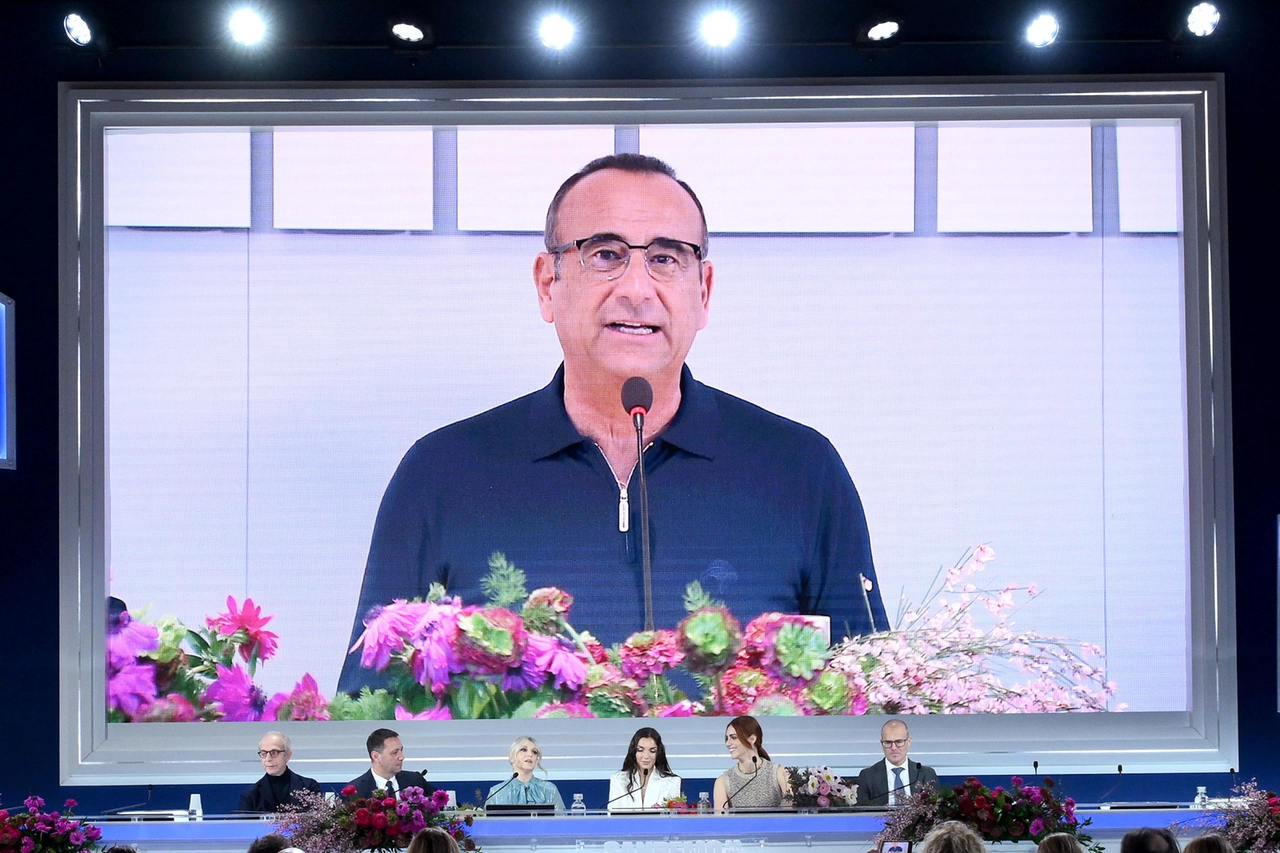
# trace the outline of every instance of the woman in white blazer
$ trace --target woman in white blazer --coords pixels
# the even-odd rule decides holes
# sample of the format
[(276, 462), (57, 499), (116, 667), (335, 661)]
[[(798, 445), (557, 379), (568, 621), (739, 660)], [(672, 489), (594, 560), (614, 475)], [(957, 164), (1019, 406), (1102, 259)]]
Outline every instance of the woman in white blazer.
[(621, 770), (611, 776), (608, 808), (608, 812), (634, 811), (659, 807), (670, 799), (680, 796), (682, 779), (670, 769), (660, 734), (652, 727), (644, 727), (637, 730), (632, 737)]

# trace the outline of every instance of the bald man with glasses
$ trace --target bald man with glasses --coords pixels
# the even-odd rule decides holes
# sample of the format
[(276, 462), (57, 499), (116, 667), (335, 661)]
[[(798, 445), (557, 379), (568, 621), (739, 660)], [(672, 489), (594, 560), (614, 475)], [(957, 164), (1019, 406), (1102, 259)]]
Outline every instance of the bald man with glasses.
[(899, 804), (926, 787), (937, 788), (938, 778), (934, 769), (910, 758), (911, 735), (905, 722), (895, 719), (887, 722), (881, 728), (880, 743), (885, 758), (862, 770), (858, 777), (857, 804), (861, 806), (890, 806)]
[(239, 801), (239, 812), (274, 812), (294, 802), (293, 796), (300, 791), (322, 792), (319, 783), (315, 780), (296, 773), (287, 766), (292, 755), (290, 738), (281, 732), (269, 732), (260, 740), (257, 753), (265, 770), (264, 776), (250, 788), (241, 793)]
[[(558, 586), (574, 594), (573, 622), (610, 645), (647, 626), (672, 628), (685, 617), (682, 593), (697, 580), (744, 623), (765, 611), (828, 616), (835, 639), (888, 628), (875, 576), (863, 506), (845, 466), (831, 442), (815, 431), (696, 381), (685, 362), (696, 336), (706, 326), (716, 278), (702, 203), (667, 163), (637, 154), (617, 154), (594, 161), (564, 182), (549, 205), (542, 251), (533, 262), (538, 313), (555, 328), (564, 362), (544, 389), (432, 433), (410, 448), (387, 487), (377, 516), (351, 640), (359, 640), (368, 614), (398, 598), (424, 597), (435, 582), (469, 603), (484, 601), (481, 581), (496, 550), (527, 574), (529, 588)], [(631, 414), (622, 404), (621, 389), (632, 376), (647, 379), (653, 394), (645, 419), (644, 470), (648, 480), (652, 574), (643, 571), (637, 437)], [(339, 683), (345, 692), (385, 683), (349, 654)], [(778, 282), (778, 299), (786, 299), (786, 284)]]

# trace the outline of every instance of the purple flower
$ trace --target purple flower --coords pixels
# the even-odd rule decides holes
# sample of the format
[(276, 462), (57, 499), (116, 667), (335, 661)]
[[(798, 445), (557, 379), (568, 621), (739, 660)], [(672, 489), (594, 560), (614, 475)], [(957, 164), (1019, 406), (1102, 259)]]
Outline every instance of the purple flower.
[(548, 675), (547, 668), (539, 664), (539, 656), (547, 652), (558, 642), (555, 637), (530, 632), (524, 654), (518, 666), (508, 669), (503, 678), (502, 687), (505, 692), (532, 690), (536, 689), (544, 683)]
[(1018, 776), (1014, 776), (1011, 780), (1011, 785), (1015, 788), (1021, 788), (1024, 784), (1023, 778)]
[[(279, 693), (272, 697), (265, 707), (262, 718), (266, 720), (285, 719), (299, 721), (326, 721), (330, 719), (328, 711), (328, 700), (319, 692), (318, 685), (313, 676), (307, 673), (295, 686), (291, 694)], [(282, 710), (287, 716), (280, 717)]]
[(151, 664), (139, 664), (135, 658), (127, 660), (123, 666), (108, 668), (108, 708), (119, 710), (131, 719), (140, 715), (155, 699), (158, 693), (155, 677), (155, 666)]
[(218, 678), (208, 688), (205, 695), (205, 701), (209, 704), (218, 706), (224, 720), (241, 722), (258, 721), (262, 719), (267, 700), (265, 693), (255, 685), (246, 673), (237, 665), (230, 669), (218, 663), (217, 668)]
[(156, 627), (132, 620), (128, 611), (122, 611), (119, 615), (110, 620), (107, 642), (109, 664), (113, 669), (120, 669), (143, 654), (159, 650), (159, 633)]
[(1039, 788), (1032, 788), (1028, 795), (1031, 802), (1035, 804), (1041, 804), (1043, 801), (1043, 796)]
[(30, 813), (34, 814), (40, 811), (46, 803), (40, 796), (32, 795), (25, 800), (24, 803), (27, 807)]
[(1031, 823), (1029, 827), (1029, 834), (1033, 837), (1037, 836), (1044, 831), (1045, 827), (1044, 821), (1040, 817), (1036, 817)]
[(34, 841), (28, 836), (24, 836), (21, 841), (20, 848), (21, 853), (32, 853), (35, 849)]
[(656, 715), (658, 717), (690, 717), (694, 715), (695, 709), (694, 705), (690, 700), (686, 699), (659, 709)]
[(79, 846), (84, 844), (86, 840), (85, 834), (78, 830), (70, 832), (69, 839), (72, 845)]

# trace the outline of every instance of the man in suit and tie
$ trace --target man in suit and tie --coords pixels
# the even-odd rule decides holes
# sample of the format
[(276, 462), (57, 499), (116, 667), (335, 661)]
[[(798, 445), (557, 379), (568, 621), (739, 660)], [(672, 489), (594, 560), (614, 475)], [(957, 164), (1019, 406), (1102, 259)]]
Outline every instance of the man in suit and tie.
[(293, 794), (305, 790), (320, 794), (321, 788), (317, 781), (294, 772), (287, 765), (292, 756), (290, 739), (282, 733), (273, 731), (266, 734), (259, 742), (258, 753), (265, 771), (264, 775), (255, 785), (240, 794), (239, 810), (249, 812), (275, 812), (281, 807), (293, 803)]
[(911, 737), (907, 725), (901, 720), (894, 719), (887, 722), (881, 727), (880, 742), (885, 758), (861, 771), (858, 777), (857, 804), (886, 806), (905, 802), (908, 797), (927, 787), (937, 787), (938, 781), (936, 772), (930, 767), (909, 759), (908, 754), (911, 743)]
[(404, 763), (404, 748), (398, 733), (381, 727), (369, 735), (366, 742), (366, 748), (371, 761), (371, 769), (348, 784), (355, 787), (359, 797), (370, 797), (374, 790), (382, 790), (398, 798), (404, 789), (411, 787), (420, 787), (427, 796), (436, 791), (419, 772), (401, 770)]

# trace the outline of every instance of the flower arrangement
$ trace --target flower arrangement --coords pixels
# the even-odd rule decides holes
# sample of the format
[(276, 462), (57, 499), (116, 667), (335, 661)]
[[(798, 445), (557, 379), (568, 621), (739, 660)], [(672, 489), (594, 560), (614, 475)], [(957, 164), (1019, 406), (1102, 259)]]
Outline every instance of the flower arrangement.
[(468, 605), (436, 583), (424, 599), (398, 599), (369, 613), (352, 651), (362, 667), (382, 673), (387, 687), (325, 698), (309, 673), (290, 692), (268, 697), (253, 681), (257, 666), (275, 654), (278, 641), (255, 602), (227, 599), (227, 611), (207, 617), (205, 626), (193, 631), (170, 617), (151, 625), (122, 611), (112, 619), (108, 644), (108, 701), (111, 721), (565, 718), (769, 714), (806, 715), (1106, 711), (1115, 691), (1099, 660), (1102, 651), (1093, 645), (1013, 629), (1011, 618), (1020, 604), (1039, 595), (1035, 587), (978, 588), (973, 579), (995, 556), (986, 545), (969, 550), (949, 572), (940, 569), (920, 606), (901, 605), (894, 628), (830, 645), (822, 626), (803, 614), (762, 613), (744, 626), (695, 581), (685, 591), (686, 618), (673, 628), (639, 632), (610, 649), (570, 623), (574, 596), (554, 586), (527, 591), (525, 573), (495, 552), (481, 586), (487, 602)]
[(828, 766), (817, 766), (807, 768), (787, 767), (792, 791), (792, 804), (799, 808), (841, 808), (856, 805), (856, 786), (849, 785)]
[(44, 812), (44, 799), (34, 795), (25, 800), (26, 812), (12, 813), (0, 808), (0, 853), (84, 853), (95, 850), (102, 833), (98, 828), (72, 817), (72, 810), (76, 804), (75, 800), (66, 800), (63, 812)]
[(1072, 798), (1058, 799), (1053, 778), (1045, 777), (1041, 786), (1026, 785), (1021, 777), (1013, 777), (1009, 788), (990, 788), (971, 776), (963, 784), (939, 791), (929, 787), (916, 792), (887, 816), (883, 830), (876, 837), (873, 845), (878, 848), (883, 841), (921, 841), (934, 826), (946, 821), (958, 821), (969, 826), (987, 841), (1029, 841), (1037, 843), (1051, 833), (1067, 833), (1075, 836), (1085, 848), (1095, 853), (1102, 853), (1102, 844), (1094, 844), (1090, 836), (1081, 831), (1090, 821), (1080, 821), (1075, 815), (1075, 803)]
[[(1117, 686), (1106, 679), (1101, 649), (1094, 645), (1014, 629), (1011, 617), (1019, 606), (1019, 592), (1024, 603), (1040, 595), (1036, 587), (1006, 586), (998, 590), (979, 588), (972, 580), (996, 555), (985, 544), (973, 549), (943, 576), (940, 569), (923, 602), (917, 606), (901, 605), (894, 630), (848, 639), (833, 648), (829, 669), (847, 675), (855, 706), (899, 714), (1106, 711)], [(975, 617), (985, 611), (991, 626), (982, 628)]]
[(1178, 822), (1173, 828), (1201, 832), (1211, 829), (1226, 838), (1237, 851), (1253, 853), (1273, 853), (1280, 850), (1280, 800), (1275, 793), (1259, 789), (1256, 782), (1252, 780), (1233, 787), (1233, 794), (1224, 807), (1210, 811), (1196, 819)]
[(449, 797), (444, 791), (436, 791), (429, 797), (418, 787), (405, 788), (398, 799), (378, 789), (369, 798), (358, 797), (354, 786), (348, 785), (341, 792), (341, 798), (329, 801), (321, 794), (304, 791), (294, 793), (295, 802), (282, 809), (278, 830), (289, 838), (294, 846), (309, 850), (322, 850), (331, 853), (350, 853), (357, 850), (392, 851), (406, 847), (416, 833), (430, 826), (440, 827), (454, 837), (462, 850), (479, 851), (467, 828), (473, 824), (473, 814), (469, 812), (443, 812)]
[(112, 613), (108, 626), (107, 649), (108, 714), (110, 722), (187, 722), (194, 721), (329, 720), (328, 703), (311, 674), (304, 674), (291, 691), (269, 697), (253, 680), (259, 666), (276, 654), (279, 636), (264, 627), (274, 617), (262, 615), (261, 608), (247, 597), (241, 605), (229, 595), (226, 610), (206, 617), (204, 626), (193, 629), (168, 616), (151, 625), (122, 609)]
[(697, 805), (689, 803), (686, 796), (683, 793), (677, 796), (671, 797), (657, 804), (657, 808), (669, 812), (676, 814), (692, 814), (697, 812)]

